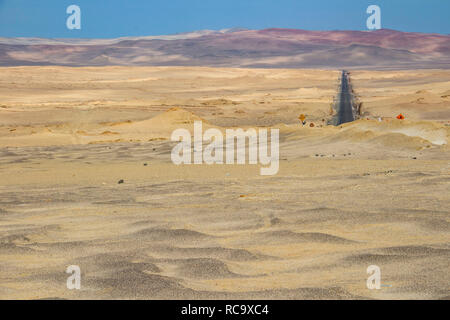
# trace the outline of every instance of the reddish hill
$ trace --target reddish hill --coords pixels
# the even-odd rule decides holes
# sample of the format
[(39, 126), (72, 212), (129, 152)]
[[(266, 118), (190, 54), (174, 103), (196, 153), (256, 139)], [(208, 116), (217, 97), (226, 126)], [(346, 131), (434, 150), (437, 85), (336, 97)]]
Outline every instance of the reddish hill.
[(292, 29), (247, 30), (237, 29), (218, 31), (209, 30), (169, 36), (141, 37), (100, 40), (73, 39), (16, 39), (0, 38), (0, 65), (6, 66), (21, 65), (58, 65), (81, 66), (110, 65), (182, 65), (240, 67), (341, 68), (450, 68), (450, 36), (437, 34), (409, 33), (385, 29), (376, 31), (311, 31)]

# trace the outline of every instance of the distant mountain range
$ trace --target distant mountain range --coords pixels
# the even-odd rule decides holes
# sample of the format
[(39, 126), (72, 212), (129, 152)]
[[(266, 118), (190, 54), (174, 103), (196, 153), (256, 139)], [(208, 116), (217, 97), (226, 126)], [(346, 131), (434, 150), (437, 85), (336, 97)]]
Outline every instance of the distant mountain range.
[(0, 38), (0, 66), (42, 65), (87, 66), (121, 65), (132, 66), (204, 66), (227, 67), (303, 68), (377, 68), (381, 69), (392, 68), (450, 68), (450, 36), (439, 34), (409, 33), (385, 29), (374, 31), (311, 31), (292, 29), (268, 29), (262, 30), (227, 29), (218, 31), (208, 30), (165, 36), (129, 37), (113, 39), (53, 39), (31, 38)]

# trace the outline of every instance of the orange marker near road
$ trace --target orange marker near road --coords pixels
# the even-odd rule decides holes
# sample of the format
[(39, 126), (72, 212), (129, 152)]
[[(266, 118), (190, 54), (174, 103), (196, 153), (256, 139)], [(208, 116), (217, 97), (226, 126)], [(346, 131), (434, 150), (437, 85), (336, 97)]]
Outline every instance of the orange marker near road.
[(305, 122), (306, 116), (303, 114), (302, 114), (297, 118), (301, 121), (302, 125), (304, 125), (307, 123)]

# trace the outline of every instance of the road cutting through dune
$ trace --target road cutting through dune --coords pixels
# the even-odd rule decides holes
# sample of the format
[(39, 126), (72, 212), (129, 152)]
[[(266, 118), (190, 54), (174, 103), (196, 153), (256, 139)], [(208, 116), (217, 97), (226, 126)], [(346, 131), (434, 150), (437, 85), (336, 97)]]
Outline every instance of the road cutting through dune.
[(349, 82), (349, 75), (344, 69), (342, 72), (341, 79), (340, 90), (337, 102), (338, 107), (337, 109), (338, 111), (336, 117), (336, 125), (340, 125), (344, 123), (351, 122), (355, 120), (353, 112), (353, 98), (350, 87)]

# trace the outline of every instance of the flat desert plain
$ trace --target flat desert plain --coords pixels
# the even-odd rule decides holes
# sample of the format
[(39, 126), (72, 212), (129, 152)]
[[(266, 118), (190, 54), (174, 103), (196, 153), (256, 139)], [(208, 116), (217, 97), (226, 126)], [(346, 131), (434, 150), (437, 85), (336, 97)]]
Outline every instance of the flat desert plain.
[[(381, 71), (353, 71), (350, 75), (355, 94), (362, 105), (362, 119), (336, 127), (327, 124), (333, 115), (332, 101), (336, 94), (340, 70), (246, 69), (188, 67), (13, 67), (0, 69), (0, 299), (36, 299), (53, 298), (76, 299), (229, 299), (444, 299), (450, 297), (450, 149), (448, 145), (450, 113), (450, 71), (436, 70)], [(169, 138), (176, 128), (192, 129), (194, 120), (202, 120), (205, 128), (276, 128), (280, 130), (280, 171), (274, 176), (260, 176), (259, 165), (174, 165), (170, 156), (174, 143)], [(66, 267), (77, 264), (81, 270), (81, 290), (68, 290)], [(366, 285), (369, 265), (377, 265), (381, 271), (381, 290), (369, 290)], [(298, 114), (306, 114), (306, 126), (300, 126)], [(401, 112), (406, 120), (394, 119)]]

